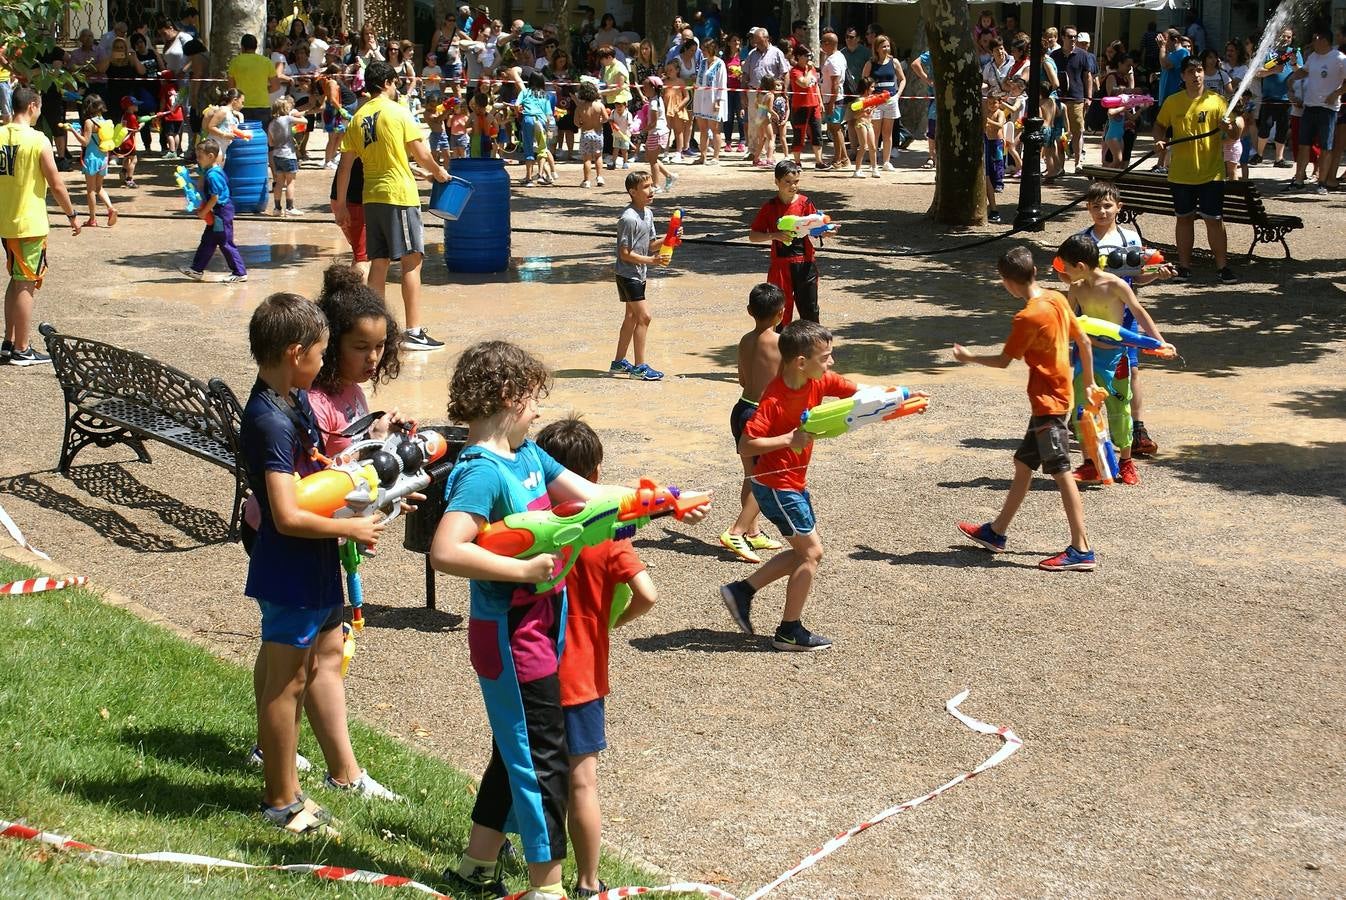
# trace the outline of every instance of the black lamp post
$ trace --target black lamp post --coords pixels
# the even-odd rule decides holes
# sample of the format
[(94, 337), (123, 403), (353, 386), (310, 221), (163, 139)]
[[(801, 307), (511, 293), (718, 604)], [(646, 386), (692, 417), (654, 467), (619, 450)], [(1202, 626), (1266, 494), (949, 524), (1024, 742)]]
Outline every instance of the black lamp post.
[(1044, 122), (1041, 116), (1041, 80), (1042, 62), (1043, 0), (1033, 0), (1031, 16), (1027, 104), (1023, 138), (1023, 155), (1020, 198), (1014, 224), (1016, 229), (1037, 231), (1042, 230), (1041, 205), (1041, 154), (1044, 141)]

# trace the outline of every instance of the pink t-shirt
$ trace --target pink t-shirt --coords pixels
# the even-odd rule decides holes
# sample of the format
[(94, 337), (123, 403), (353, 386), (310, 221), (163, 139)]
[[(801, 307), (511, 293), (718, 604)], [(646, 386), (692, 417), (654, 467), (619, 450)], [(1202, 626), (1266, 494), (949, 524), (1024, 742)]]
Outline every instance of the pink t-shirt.
[(367, 401), (363, 390), (359, 384), (352, 382), (334, 393), (315, 386), (309, 391), (308, 395), (318, 427), (322, 430), (327, 456), (334, 456), (350, 446), (353, 440), (338, 435), (349, 423), (369, 413)]

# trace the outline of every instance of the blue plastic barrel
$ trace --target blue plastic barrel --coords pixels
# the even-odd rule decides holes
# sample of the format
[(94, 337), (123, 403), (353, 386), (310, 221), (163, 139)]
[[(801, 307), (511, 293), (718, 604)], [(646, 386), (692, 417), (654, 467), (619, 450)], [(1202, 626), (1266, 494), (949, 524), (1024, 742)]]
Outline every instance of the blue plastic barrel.
[(227, 149), (224, 168), (236, 212), (261, 213), (266, 211), (269, 203), (268, 179), (269, 175), (268, 160), (269, 153), (267, 135), (261, 123), (257, 121), (245, 121), (240, 128), (253, 133), (252, 140), (234, 139)]
[(483, 158), (452, 159), (451, 168), (453, 176), (466, 182), (473, 188), (458, 219), (445, 221), (445, 263), (448, 271), (467, 273), (491, 273), (504, 271), (509, 267), (511, 242), (510, 199), (510, 183), (503, 160)]

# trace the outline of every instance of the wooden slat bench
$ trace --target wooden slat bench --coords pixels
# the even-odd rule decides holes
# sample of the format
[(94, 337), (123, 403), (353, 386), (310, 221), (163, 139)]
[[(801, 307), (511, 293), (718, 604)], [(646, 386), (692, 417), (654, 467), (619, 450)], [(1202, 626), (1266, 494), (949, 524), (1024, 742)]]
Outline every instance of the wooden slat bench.
[[(1291, 231), (1304, 228), (1303, 220), (1296, 216), (1268, 213), (1256, 187), (1251, 181), (1224, 181), (1223, 222), (1253, 226), (1254, 235), (1247, 255), (1250, 259), (1259, 243), (1280, 243), (1284, 250), (1286, 259), (1292, 258), (1286, 237)], [(1138, 215), (1146, 213), (1175, 217), (1172, 197), (1166, 176), (1145, 172), (1131, 172), (1121, 175), (1119, 170), (1086, 165), (1080, 172), (1092, 178), (1114, 181), (1120, 193), (1123, 206), (1118, 221), (1133, 226), (1140, 233)]]
[(205, 383), (177, 369), (142, 354), (97, 341), (59, 333), (53, 325), (44, 323), (40, 328), (66, 401), (66, 428), (57, 469), (66, 476), (76, 455), (90, 443), (105, 448), (120, 443), (132, 449), (143, 463), (152, 462), (143, 441), (152, 439), (230, 471), (235, 488), (229, 533), (230, 539), (237, 540), (241, 510), (247, 486), (239, 445), (241, 407), (230, 387), (218, 378)]

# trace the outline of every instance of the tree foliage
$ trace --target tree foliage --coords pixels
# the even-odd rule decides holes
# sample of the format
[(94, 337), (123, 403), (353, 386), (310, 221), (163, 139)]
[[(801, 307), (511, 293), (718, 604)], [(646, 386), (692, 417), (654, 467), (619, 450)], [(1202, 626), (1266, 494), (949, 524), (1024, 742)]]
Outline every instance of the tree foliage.
[(56, 23), (64, 21), (67, 11), (74, 13), (86, 4), (87, 0), (5, 0), (0, 6), (0, 44), (6, 48), (6, 53), (19, 77), (41, 92), (54, 85), (64, 89), (74, 89), (77, 85), (77, 76), (62, 68), (54, 68), (46, 62), (58, 42), (55, 36)]

